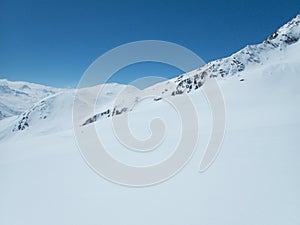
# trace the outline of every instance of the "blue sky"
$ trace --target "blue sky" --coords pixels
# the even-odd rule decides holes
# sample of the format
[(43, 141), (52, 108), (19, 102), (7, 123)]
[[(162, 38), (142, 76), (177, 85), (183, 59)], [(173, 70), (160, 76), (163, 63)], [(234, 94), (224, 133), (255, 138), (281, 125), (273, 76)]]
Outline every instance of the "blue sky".
[[(230, 55), (248, 44), (259, 43), (281, 26), (300, 12), (300, 0), (250, 1), (236, 0), (216, 1), (168, 0), (138, 1), (94, 0), (79, 1), (55, 0), (0, 0), (0, 78), (6, 78), (10, 80), (22, 80), (60, 87), (75, 86), (86, 69), (95, 59), (109, 50), (119, 45), (134, 41), (152, 39), (174, 42), (190, 49), (196, 53), (206, 62)], [(145, 74), (172, 77), (181, 72), (169, 66), (153, 63), (125, 69), (115, 76), (113, 81), (127, 83)]]

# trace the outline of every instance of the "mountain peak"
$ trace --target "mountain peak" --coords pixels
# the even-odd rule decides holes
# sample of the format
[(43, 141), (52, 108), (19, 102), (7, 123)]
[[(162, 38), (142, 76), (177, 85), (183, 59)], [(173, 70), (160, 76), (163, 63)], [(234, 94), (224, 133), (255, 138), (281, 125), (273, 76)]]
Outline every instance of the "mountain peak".
[[(164, 81), (146, 89), (143, 91), (150, 92), (157, 97), (152, 100), (157, 101), (171, 95), (173, 96), (198, 90), (204, 84), (206, 79), (213, 78), (221, 78), (236, 75), (243, 72), (253, 65), (260, 65), (266, 63), (272, 58), (274, 54), (273, 52), (278, 50), (281, 51), (288, 46), (298, 42), (300, 35), (300, 15), (296, 15), (298, 16), (284, 25), (273, 34), (269, 36), (266, 40), (259, 44), (253, 45), (248, 45), (244, 48), (230, 56), (226, 58), (219, 59), (211, 62), (195, 70), (177, 77), (168, 81)], [(115, 108), (105, 110), (99, 113), (94, 115), (85, 121), (83, 126), (96, 121), (103, 117), (108, 117), (113, 116), (115, 111), (120, 112), (126, 112), (128, 108), (128, 105), (122, 105)], [(242, 79), (239, 81), (243, 81), (246, 79)]]
[(295, 43), (299, 40), (300, 36), (300, 14), (297, 15), (297, 16), (287, 23), (281, 27), (266, 39), (264, 43), (269, 44), (270, 44), (275, 47), (277, 47), (285, 45), (289, 45)]
[(231, 76), (240, 73), (246, 69), (248, 65), (255, 64), (259, 64), (263, 63), (268, 59), (264, 56), (271, 51), (277, 50), (282, 50), (288, 46), (294, 44), (299, 41), (300, 37), (300, 14), (294, 18), (290, 21), (281, 27), (261, 43), (253, 45), (248, 45), (244, 48), (239, 51), (228, 57), (219, 59), (208, 63), (195, 71), (197, 73), (204, 73), (211, 77), (222, 77)]

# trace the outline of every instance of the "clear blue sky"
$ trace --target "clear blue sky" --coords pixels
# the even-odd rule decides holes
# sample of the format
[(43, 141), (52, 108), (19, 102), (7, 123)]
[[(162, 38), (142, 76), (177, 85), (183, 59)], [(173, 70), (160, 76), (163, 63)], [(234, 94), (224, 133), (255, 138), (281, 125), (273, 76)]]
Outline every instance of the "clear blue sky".
[[(251, 0), (226, 0), (222, 1), (212, 0), (201, 1), (183, 0), (136, 1), (96, 0), (69, 1), (65, 0), (0, 0), (0, 78), (6, 78), (12, 80), (22, 80), (60, 87), (74, 86), (88, 66), (100, 55), (113, 48), (125, 43), (139, 40), (156, 39), (174, 42), (184, 46), (195, 52), (207, 62), (222, 57), (228, 56), (246, 45), (260, 42), (273, 32), (300, 12), (300, 0), (277, 0), (271, 1)], [(177, 75), (178, 70), (157, 64), (138, 68), (138, 74), (131, 73), (137, 70), (129, 70), (121, 76), (114, 79), (121, 83), (126, 83), (142, 74), (153, 75), (157, 73), (169, 77)]]

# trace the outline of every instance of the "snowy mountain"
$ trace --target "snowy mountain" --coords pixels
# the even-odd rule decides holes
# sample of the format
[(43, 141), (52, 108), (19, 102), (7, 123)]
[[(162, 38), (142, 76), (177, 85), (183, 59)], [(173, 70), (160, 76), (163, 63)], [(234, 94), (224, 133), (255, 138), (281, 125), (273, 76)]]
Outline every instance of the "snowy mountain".
[(41, 85), (24, 82), (12, 82), (4, 79), (0, 79), (0, 120), (7, 117), (18, 115), (30, 108), (33, 104), (42, 99), (48, 96), (52, 95), (61, 91), (61, 89), (49, 87)]
[[(72, 129), (72, 109), (74, 98), (76, 91), (71, 89), (69, 90), (59, 90), (55, 95), (53, 90), (50, 95), (38, 101), (18, 116), (10, 119), (13, 122), (8, 126), (0, 127), (0, 139), (4, 137), (8, 137), (12, 134), (28, 129), (32, 132), (36, 134), (44, 134), (56, 132), (66, 130)], [(99, 110), (106, 108), (107, 104), (111, 104), (118, 93), (125, 88), (125, 85), (115, 84), (108, 84), (82, 89), (81, 92), (83, 92), (85, 97), (82, 101), (83, 108), (85, 104), (91, 104), (95, 99), (89, 98), (95, 93), (99, 87), (104, 86), (103, 90), (103, 94), (101, 97), (101, 99), (96, 106)]]
[[(147, 96), (152, 95), (156, 96), (153, 100), (158, 101), (165, 97), (179, 95), (183, 93), (188, 93), (199, 90), (207, 78), (224, 78), (228, 76), (238, 76), (242, 74), (242, 72), (256, 68), (262, 65), (269, 63), (281, 56), (287, 47), (298, 42), (300, 37), (300, 15), (297, 15), (295, 18), (283, 26), (270, 36), (262, 43), (254, 45), (247, 46), (229, 57), (213, 61), (200, 68), (167, 81), (155, 85), (144, 90), (140, 95), (142, 96), (132, 96), (132, 100), (128, 100), (128, 96), (126, 96), (127, 101), (132, 102), (126, 105), (126, 104), (117, 105), (113, 108), (104, 110), (104, 111), (94, 115), (83, 124), (88, 124), (97, 121), (99, 118), (112, 116), (117, 112), (126, 112), (131, 110), (131, 105), (144, 95)], [(244, 81), (243, 77), (240, 81)]]
[[(171, 179), (163, 183), (145, 188), (130, 188), (114, 184), (98, 176), (89, 168), (79, 152), (72, 125), (72, 112), (75, 90), (57, 90), (42, 88), (50, 91), (49, 96), (36, 97), (32, 104), (20, 109), (12, 108), (14, 104), (23, 103), (20, 99), (25, 99), (26, 86), (23, 91), (8, 81), (3, 89), (12, 94), (1, 95), (1, 108), (15, 113), (22, 111), (20, 115), (2, 119), (0, 123), (0, 224), (29, 224), (33, 225), (74, 224), (82, 225), (107, 224), (119, 225), (128, 224), (135, 225), (170, 224), (174, 225), (191, 224), (212, 224), (251, 225), (255, 224), (290, 225), (299, 224), (300, 194), (299, 172), (300, 168), (299, 134), (300, 124), (300, 75), (300, 15), (285, 25), (260, 44), (248, 46), (229, 57), (211, 62), (198, 69), (142, 90), (124, 85), (112, 84), (81, 89), (81, 97), (77, 103), (83, 109), (95, 101), (93, 93), (100, 87), (104, 88), (99, 99), (96, 103), (94, 112), (89, 115), (83, 114), (77, 125), (84, 128), (95, 126), (97, 134), (111, 155), (122, 162), (136, 166), (153, 165), (164, 160), (172, 154), (181, 137), (181, 121), (176, 111), (164, 99), (168, 97), (179, 98), (184, 91), (189, 95), (198, 115), (199, 135), (195, 153), (183, 170)], [(199, 164), (210, 138), (212, 126), (211, 108), (202, 91), (209, 80), (215, 78), (218, 82), (226, 102), (226, 133), (219, 155), (211, 167), (204, 173), (199, 173)], [(164, 121), (166, 132), (163, 142), (154, 151), (143, 153), (128, 150), (115, 136), (111, 118), (125, 113), (129, 116), (130, 130), (136, 138), (144, 139), (150, 137), (149, 121), (158, 117)], [(116, 105), (114, 101), (121, 92), (123, 97)], [(154, 96), (145, 100), (141, 98), (148, 95)], [(187, 134), (192, 135), (190, 130), (186, 130)], [(26, 85), (34, 90), (30, 83)], [(29, 96), (34, 93), (26, 92)]]
[[(176, 96), (185, 93), (189, 93), (200, 90), (206, 79), (215, 78), (220, 80), (233, 76), (239, 77), (251, 70), (256, 70), (265, 65), (277, 63), (281, 65), (287, 49), (293, 48), (297, 48), (297, 44), (300, 37), (300, 15), (299, 15), (283, 26), (261, 43), (255, 45), (247, 46), (229, 57), (213, 61), (200, 68), (172, 79), (154, 85), (143, 90), (138, 90), (133, 87), (128, 88), (128, 86), (115, 84), (108, 84), (102, 85), (104, 88), (103, 93), (95, 109), (96, 113), (87, 117), (83, 116), (81, 125), (86, 125), (104, 118), (130, 112), (135, 104), (139, 102), (144, 96), (154, 96), (152, 101), (159, 101), (170, 96)], [(2, 117), (7, 117), (13, 115), (20, 115), (10, 127), (5, 129), (6, 134), (8, 129), (15, 133), (20, 130), (24, 130), (31, 126), (40, 126), (45, 123), (52, 124), (53, 129), (60, 130), (63, 125), (68, 129), (72, 128), (70, 117), (75, 90), (65, 90), (47, 87), (39, 85), (22, 82), (10, 82), (6, 80), (0, 80), (0, 86), (1, 95), (0, 100), (1, 113)], [(99, 86), (83, 89), (85, 100), (89, 98), (89, 94), (99, 89)], [(115, 98), (122, 90), (123, 101), (114, 102)], [(58, 116), (69, 122), (57, 122), (56, 118)], [(294, 56), (287, 56), (286, 60), (293, 59)], [(240, 78), (241, 82), (245, 81), (246, 77)], [(93, 103), (96, 99), (90, 99)], [(61, 94), (54, 94), (59, 92)], [(67, 109), (63, 111), (60, 109)]]

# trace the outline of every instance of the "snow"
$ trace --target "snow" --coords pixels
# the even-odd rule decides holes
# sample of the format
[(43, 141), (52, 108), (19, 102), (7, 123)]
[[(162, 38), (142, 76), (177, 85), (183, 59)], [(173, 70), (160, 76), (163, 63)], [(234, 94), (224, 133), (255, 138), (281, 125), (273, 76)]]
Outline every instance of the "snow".
[(58, 88), (54, 88), (36, 84), (25, 82), (12, 82), (5, 79), (0, 79), (0, 120), (7, 117), (18, 115), (26, 110), (38, 101), (48, 96), (56, 93), (62, 91), (62, 90)]
[[(38, 101), (24, 112), (28, 114), (28, 126), (23, 130), (12, 131), (22, 119), (23, 115), (7, 118), (0, 121), (0, 224), (13, 225), (25, 224), (38, 225), (68, 224), (77, 225), (112, 224), (116, 225), (165, 224), (179, 225), (186, 224), (210, 224), (251, 225), (255, 224), (290, 225), (299, 224), (300, 194), (299, 165), (300, 91), (298, 85), (300, 81), (300, 41), (292, 44), (285, 44), (279, 48), (262, 49), (256, 56), (260, 58), (260, 63), (252, 62), (245, 64), (245, 68), (238, 72), (230, 67), (227, 60), (221, 60), (220, 67), (232, 72), (223, 77), (218, 73), (217, 78), (225, 99), (226, 109), (226, 135), (219, 155), (211, 167), (203, 173), (198, 173), (201, 158), (210, 136), (212, 120), (209, 106), (203, 93), (194, 87), (189, 95), (195, 106), (199, 117), (200, 134), (196, 152), (185, 168), (170, 180), (160, 184), (143, 188), (132, 188), (113, 184), (95, 174), (84, 161), (78, 150), (72, 128), (72, 107), (75, 90), (67, 90)], [(136, 165), (149, 165), (170, 155), (180, 136), (180, 120), (174, 109), (163, 99), (177, 89), (178, 77), (169, 81), (160, 83), (141, 92), (129, 87), (129, 93), (148, 94), (152, 93), (163, 98), (157, 102), (152, 99), (143, 100), (129, 112), (130, 129), (137, 138), (145, 138), (149, 136), (148, 124), (151, 118), (160, 117), (164, 121), (167, 133), (162, 145), (152, 152), (140, 154), (126, 150), (114, 136), (111, 124), (111, 117), (96, 120), (86, 126), (96, 126), (98, 135), (112, 154), (121, 161)], [(117, 84), (106, 85), (99, 102), (95, 105), (95, 114), (102, 112), (113, 106), (113, 99), (127, 87)], [(81, 90), (83, 98), (79, 99), (81, 105), (90, 104), (95, 100), (92, 93), (100, 87), (94, 87)], [(294, 24), (299, 20), (299, 16), (278, 31), (282, 34), (291, 32), (298, 35), (298, 28), (288, 24)], [(206, 71), (209, 78), (211, 63), (179, 79), (192, 78), (200, 71)], [(122, 107), (132, 104), (133, 94), (127, 102), (122, 102)], [(83, 113), (80, 126), (89, 118)], [(163, 89), (168, 89), (168, 95), (160, 93)]]

